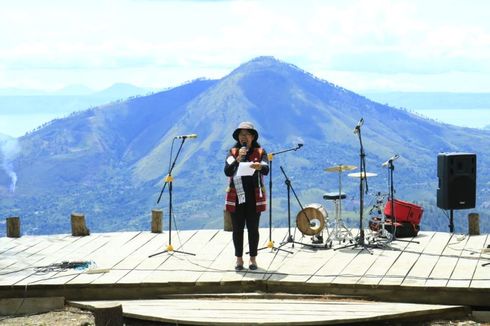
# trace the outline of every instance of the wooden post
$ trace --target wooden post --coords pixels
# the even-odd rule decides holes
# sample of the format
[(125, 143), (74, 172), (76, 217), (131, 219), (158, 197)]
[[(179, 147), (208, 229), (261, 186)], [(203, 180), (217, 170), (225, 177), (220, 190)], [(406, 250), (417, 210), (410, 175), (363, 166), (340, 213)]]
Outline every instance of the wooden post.
[(232, 220), (231, 213), (225, 210), (224, 211), (224, 231), (228, 231), (229, 232), (233, 231)]
[(163, 210), (159, 209), (152, 209), (152, 213), (151, 232), (154, 233), (162, 233), (163, 214)]
[(75, 236), (86, 236), (90, 234), (90, 232), (85, 223), (85, 218), (84, 214), (80, 213), (72, 213), (71, 216), (71, 223), (72, 235)]
[(479, 214), (477, 213), (469, 213), (468, 216), (468, 231), (469, 235), (480, 235), (479, 216)]
[(7, 237), (15, 238), (19, 238), (20, 236), (20, 218), (18, 217), (9, 217), (7, 218), (6, 219), (7, 233)]
[(111, 304), (109, 303), (105, 305), (96, 306), (94, 311), (93, 311), (95, 319), (95, 326), (123, 326), (123, 312), (121, 304)]

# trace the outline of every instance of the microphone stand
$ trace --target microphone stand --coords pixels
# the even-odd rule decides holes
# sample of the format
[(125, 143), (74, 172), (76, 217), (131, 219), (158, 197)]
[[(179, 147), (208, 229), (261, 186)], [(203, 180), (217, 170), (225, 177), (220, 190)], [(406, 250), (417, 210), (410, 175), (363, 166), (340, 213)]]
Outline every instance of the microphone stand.
[(280, 248), (288, 243), (292, 243), (292, 247), (294, 248), (294, 243), (300, 244), (314, 248), (318, 248), (318, 246), (313, 245), (295, 241), (292, 235), (291, 234), (291, 221), (290, 198), (290, 191), (292, 191), (298, 203), (305, 218), (310, 222), (310, 218), (305, 214), (303, 206), (301, 203), (292, 186), (291, 182), (285, 172), (282, 166), (280, 166), (280, 168), (285, 178), (285, 183), (287, 187), (287, 191), (288, 213), (288, 237), (286, 241), (281, 243)]
[(276, 152), (270, 153), (268, 154), (269, 166), (269, 240), (267, 246), (257, 249), (259, 251), (268, 248), (272, 250), (279, 250), (287, 252), (292, 254), (292, 252), (286, 250), (279, 247), (275, 247), (272, 238), (272, 186), (273, 180), (272, 182), (273, 176), (272, 174), (273, 170), (273, 157), (276, 155), (291, 151), (296, 151), (304, 145), (299, 143), (296, 147)]
[(392, 218), (392, 225), (393, 233), (391, 238), (388, 242), (396, 241), (405, 242), (411, 242), (419, 244), (419, 242), (417, 241), (407, 240), (403, 240), (397, 239), (396, 234), (397, 220), (395, 212), (395, 208), (394, 201), (395, 201), (394, 194), (395, 193), (394, 188), (394, 166), (393, 161), (395, 161), (391, 159), (389, 160), (388, 161), (388, 168), (390, 172), (389, 175), (389, 196), (388, 200), (391, 200), (390, 205), (391, 212)]
[(191, 255), (195, 256), (195, 254), (183, 251), (175, 250), (174, 249), (171, 243), (172, 225), (172, 214), (173, 210), (172, 201), (172, 197), (173, 181), (172, 172), (175, 166), (178, 157), (180, 153), (184, 143), (187, 137), (183, 137), (179, 148), (173, 162), (170, 167), (167, 175), (164, 180), (166, 181), (163, 186), (157, 201), (157, 205), (160, 201), (163, 193), (165, 189), (167, 184), (169, 185), (169, 232), (169, 241), (167, 247), (166, 245), (166, 250), (147, 256), (150, 258), (160, 254), (166, 253), (166, 252), (170, 253), (174, 252), (179, 253)]
[(334, 248), (334, 251), (340, 249), (351, 247), (358, 248), (356, 247), (361, 247), (361, 250), (367, 250), (372, 256), (373, 252), (369, 249), (367, 244), (365, 240), (365, 235), (363, 225), (364, 194), (364, 182), (366, 185), (366, 194), (368, 191), (368, 185), (366, 171), (365, 153), (362, 141), (361, 130), (361, 125), (358, 125), (355, 130), (358, 135), (360, 146), (360, 179), (359, 186), (360, 200), (359, 223), (359, 234), (357, 237), (357, 242), (353, 244), (348, 245), (336, 248)]

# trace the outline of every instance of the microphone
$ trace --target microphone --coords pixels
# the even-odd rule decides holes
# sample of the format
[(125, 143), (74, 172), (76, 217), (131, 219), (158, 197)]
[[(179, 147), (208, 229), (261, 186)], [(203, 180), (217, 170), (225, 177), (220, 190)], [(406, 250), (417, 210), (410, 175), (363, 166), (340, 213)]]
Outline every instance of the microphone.
[[(247, 143), (245, 142), (242, 143), (242, 148), (240, 149), (244, 149), (247, 150)], [(246, 158), (246, 155), (242, 155), (241, 158), (240, 162), (241, 160), (241, 162), (245, 162)]]
[(187, 135), (183, 135), (174, 137), (176, 139), (185, 139), (189, 138), (189, 139), (193, 138), (197, 138), (197, 134), (191, 134)]
[(381, 167), (385, 167), (392, 162), (400, 157), (398, 154), (396, 154), (393, 156), (381, 165), (383, 166)]
[(304, 144), (300, 143), (299, 142), (297, 146), (298, 148), (298, 149), (302, 147)]
[(361, 118), (356, 126), (354, 130), (354, 134), (360, 133), (359, 132), (359, 131), (364, 122), (363, 118)]

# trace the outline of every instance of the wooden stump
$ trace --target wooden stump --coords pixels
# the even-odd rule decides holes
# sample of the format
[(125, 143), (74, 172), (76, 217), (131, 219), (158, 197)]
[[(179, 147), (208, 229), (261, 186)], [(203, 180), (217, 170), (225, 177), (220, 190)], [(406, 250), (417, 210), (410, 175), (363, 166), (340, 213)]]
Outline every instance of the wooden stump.
[(229, 232), (233, 231), (232, 220), (231, 213), (225, 210), (224, 211), (224, 231), (228, 231)]
[(123, 316), (122, 312), (123, 312), (121, 304), (111, 304), (109, 303), (106, 305), (96, 307), (94, 311), (95, 323), (96, 326), (123, 326)]
[(90, 234), (90, 232), (85, 223), (85, 218), (84, 214), (78, 213), (72, 213), (71, 216), (71, 221), (72, 235), (75, 236), (86, 236)]
[(7, 237), (15, 238), (19, 238), (20, 236), (20, 218), (18, 217), (9, 217), (6, 219), (7, 233)]
[(152, 213), (151, 232), (154, 233), (162, 233), (163, 213), (164, 212), (160, 209), (152, 209)]
[(468, 234), (471, 235), (480, 235), (479, 216), (479, 214), (477, 213), (469, 213), (468, 216)]

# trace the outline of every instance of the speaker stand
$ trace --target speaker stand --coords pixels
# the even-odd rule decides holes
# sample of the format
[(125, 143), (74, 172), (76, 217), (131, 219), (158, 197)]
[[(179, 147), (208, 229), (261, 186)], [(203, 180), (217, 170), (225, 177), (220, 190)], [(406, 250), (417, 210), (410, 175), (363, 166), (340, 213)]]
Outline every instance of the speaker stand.
[(450, 214), (449, 227), (450, 233), (454, 233), (454, 210), (452, 209), (450, 209)]

